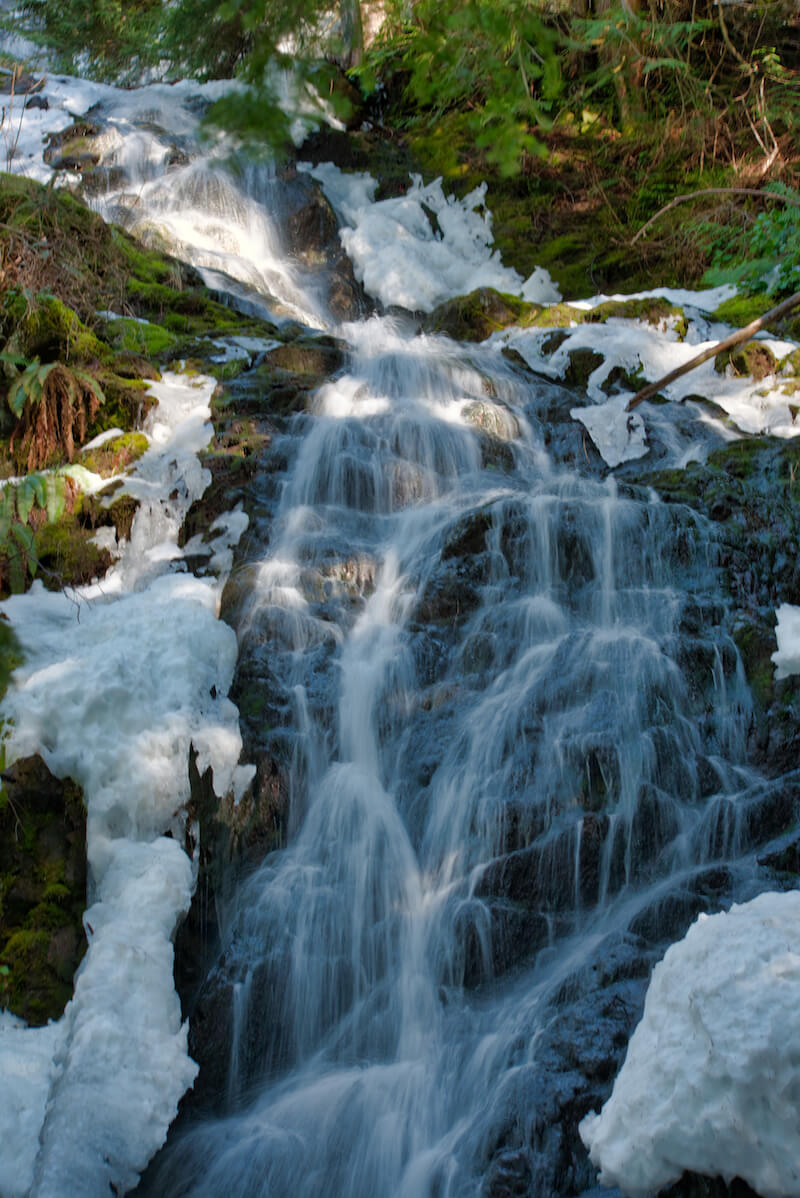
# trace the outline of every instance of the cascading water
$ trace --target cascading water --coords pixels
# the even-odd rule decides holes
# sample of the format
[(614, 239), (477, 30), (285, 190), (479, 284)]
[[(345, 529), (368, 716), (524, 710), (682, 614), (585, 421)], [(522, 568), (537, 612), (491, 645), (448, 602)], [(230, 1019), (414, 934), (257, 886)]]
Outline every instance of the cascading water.
[[(765, 789), (744, 755), (751, 702), (736, 649), (723, 627), (713, 534), (688, 508), (661, 503), (653, 492), (563, 461), (548, 429), (549, 412), (575, 399), (518, 368), (494, 342), (463, 348), (442, 337), (420, 336), (398, 319), (376, 316), (337, 329), (350, 348), (346, 369), (317, 392), (311, 411), (287, 420), (275, 445), (285, 469), (278, 506), (240, 622), (240, 671), (253, 654), (267, 660), (284, 727), (295, 743), (286, 844), (239, 883), (220, 915), (223, 944), (204, 990), (229, 993), (226, 1080), (213, 1113), (180, 1122), (142, 1187), (158, 1197), (407, 1198), (584, 1192), (594, 1179), (574, 1129), (594, 1097), (585, 1080), (591, 1062), (606, 1083), (610, 1060), (595, 1047), (593, 1026), (615, 1040), (616, 1061), (641, 1003), (643, 976), (666, 942), (736, 876), (745, 894), (752, 865), (746, 814)], [(158, 134), (121, 135), (105, 165), (126, 175), (99, 204), (107, 212), (135, 212), (136, 225), (190, 255), (213, 284), (264, 311), (263, 292), (279, 296), (284, 313), (321, 326), (332, 322), (282, 257), (261, 204), (279, 201), (279, 182), (221, 176), (191, 154), (163, 175), (171, 154)], [(114, 118), (152, 124), (153, 89)], [(160, 98), (174, 144), (183, 111)], [(673, 459), (687, 447), (672, 430)]]
[[(741, 751), (750, 703), (732, 644), (711, 630), (703, 647), (711, 667), (700, 703), (683, 668), (686, 591), (713, 590), (712, 547), (696, 521), (650, 496), (554, 466), (534, 428), (553, 388), (521, 382), (497, 351), (404, 334), (387, 318), (344, 328), (352, 349), (346, 372), (319, 392), (313, 415), (298, 418), (288, 437), (300, 440), (242, 630), (240, 654), (266, 650), (278, 686), (302, 702), (310, 757), (295, 835), (240, 886), (225, 915), (220, 973), (236, 980), (225, 1111), (176, 1137), (155, 1171), (149, 1192), (167, 1195), (457, 1195), (481, 1192), (489, 1147), (504, 1119), (527, 1121), (515, 1090), (521, 1074), (539, 1069), (537, 1045), (561, 984), (714, 853), (711, 846), (717, 798), (754, 783)], [(487, 423), (513, 446), (513, 471), (500, 473), (488, 457)], [(355, 558), (363, 578), (347, 587), (337, 582)]]

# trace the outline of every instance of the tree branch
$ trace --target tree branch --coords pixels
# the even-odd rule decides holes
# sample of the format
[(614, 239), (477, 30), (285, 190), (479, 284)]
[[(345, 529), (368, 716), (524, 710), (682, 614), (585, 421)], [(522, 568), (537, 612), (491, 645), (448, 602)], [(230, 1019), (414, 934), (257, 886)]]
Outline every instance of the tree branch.
[(800, 304), (800, 292), (798, 292), (729, 337), (700, 353), (686, 363), (672, 371), (655, 382), (648, 384), (637, 392), (627, 405), (626, 411), (631, 411), (645, 400), (656, 394), (665, 386), (704, 363), (718, 354), (724, 352), (749, 339), (766, 326), (783, 316)]
[(722, 187), (712, 187), (675, 197), (651, 217), (633, 237), (630, 244), (635, 244), (639, 239), (659, 217), (680, 203), (713, 194), (725, 194), (746, 195), (780, 202), (800, 208), (800, 200), (777, 192), (769, 192), (761, 189)]

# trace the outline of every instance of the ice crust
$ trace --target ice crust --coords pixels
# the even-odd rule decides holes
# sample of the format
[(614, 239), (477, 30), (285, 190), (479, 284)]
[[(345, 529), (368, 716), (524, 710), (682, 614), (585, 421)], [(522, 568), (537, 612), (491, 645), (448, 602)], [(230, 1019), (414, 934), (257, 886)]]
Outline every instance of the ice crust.
[(800, 1193), (800, 1123), (797, 1116), (800, 1093), (800, 891), (766, 893), (721, 915), (699, 916), (682, 941), (672, 946), (655, 969), (648, 989), (643, 1017), (632, 1038), (611, 1096), (600, 1113), (587, 1115), (579, 1129), (604, 1186), (617, 1186), (632, 1198), (653, 1194), (689, 1170), (705, 1175), (742, 1178), (764, 1198), (783, 1198)]
[(167, 375), (151, 387), (159, 400), (148, 429), (151, 444), (126, 487), (141, 499), (129, 541), (120, 548), (120, 559), (104, 581), (79, 592), (49, 593), (39, 584), (2, 605), (25, 647), (26, 659), (3, 703), (3, 717), (13, 722), (8, 745), (9, 759), (40, 751), (55, 775), (74, 777), (85, 790), (90, 881), (85, 924), (89, 948), (76, 977), (75, 994), (58, 1024), (31, 1030), (6, 1016), (0, 1020), (0, 1131), (0, 1194), (59, 1198), (72, 1192), (89, 1198), (129, 1189), (164, 1139), (179, 1100), (196, 1076), (174, 987), (172, 934), (191, 900), (197, 870), (184, 845), (183, 808), (189, 797), (187, 765), (190, 743), (198, 750), (200, 770), (212, 765), (216, 791), (241, 790), (253, 771), (237, 765), (241, 749), (237, 709), (227, 698), (237, 654), (235, 633), (216, 617), (225, 570), (230, 568), (231, 547), (245, 529), (248, 517), (238, 510), (219, 520), (209, 549), (223, 576), (198, 578), (186, 573), (176, 538), (187, 508), (210, 481), (196, 454), (208, 442), (212, 378)]
[[(313, 166), (302, 162), (297, 165), (318, 180), (344, 225), (339, 237), (352, 262), (355, 274), (368, 293), (385, 305), (429, 313), (442, 301), (486, 285), (542, 304), (560, 299), (560, 293), (547, 272), (539, 267), (526, 281), (513, 269), (503, 265), (498, 251), (492, 249), (491, 214), (485, 206), (486, 184), (481, 184), (460, 201), (444, 193), (441, 178), (425, 186), (416, 174), (405, 196), (375, 202), (376, 181), (367, 173), (345, 173), (330, 162)], [(435, 228), (429, 213), (435, 216)]]

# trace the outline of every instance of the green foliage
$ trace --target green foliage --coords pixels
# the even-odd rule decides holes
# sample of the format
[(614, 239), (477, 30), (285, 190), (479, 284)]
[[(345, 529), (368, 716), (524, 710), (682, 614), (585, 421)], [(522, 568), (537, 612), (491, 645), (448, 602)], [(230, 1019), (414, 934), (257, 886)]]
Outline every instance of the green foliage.
[(85, 0), (23, 0), (22, 13), (30, 19), (25, 33), (51, 48), (60, 67), (71, 74), (76, 72), (76, 60), (96, 78), (111, 82), (134, 81), (141, 69), (156, 62), (158, 58), (158, 39), (163, 17), (161, 0), (93, 0), (89, 20)]
[(468, 0), (464, 3), (443, 3), (439, 0), (418, 0), (409, 18), (389, 29), (385, 38), (369, 55), (359, 73), (366, 88), (374, 84), (378, 73), (390, 67), (406, 75), (406, 93), (426, 122), (434, 124), (442, 114), (456, 108), (466, 109), (468, 127), (475, 145), (506, 175), (519, 171), (523, 155), (541, 153), (542, 147), (533, 130), (550, 128), (557, 98), (563, 87), (557, 51), (558, 34), (540, 10), (526, 0)]
[(705, 226), (705, 233), (712, 251), (712, 266), (706, 277), (712, 283), (732, 282), (754, 294), (764, 293), (774, 298), (792, 294), (800, 288), (800, 192), (778, 182), (764, 188), (796, 202), (784, 205), (776, 202), (759, 213), (738, 235), (732, 236), (729, 226)]
[(6, 483), (0, 492), (0, 584), (8, 586), (12, 593), (22, 593), (38, 570), (35, 534), (31, 518), (37, 506), (42, 513), (38, 523), (57, 520), (64, 513), (66, 493), (66, 480), (57, 474), (29, 474), (17, 483)]

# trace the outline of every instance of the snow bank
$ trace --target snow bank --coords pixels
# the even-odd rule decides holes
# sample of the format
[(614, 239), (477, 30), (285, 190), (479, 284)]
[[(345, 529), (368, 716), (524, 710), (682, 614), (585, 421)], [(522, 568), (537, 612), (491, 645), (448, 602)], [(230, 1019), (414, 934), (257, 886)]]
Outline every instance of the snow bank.
[(55, 1073), (55, 1058), (63, 1030), (62, 1023), (52, 1023), (42, 1028), (31, 1028), (8, 1012), (0, 1010), (0, 1138), (0, 1194), (8, 1198), (28, 1193), (33, 1181), (34, 1162), (39, 1143), (38, 1136), (43, 1123), (48, 1095)]
[(779, 680), (800, 672), (800, 607), (783, 604), (776, 609), (777, 618), (776, 635), (778, 649), (771, 658), (776, 667), (775, 677)]
[(387, 306), (395, 305), (414, 311), (428, 312), (445, 300), (486, 285), (542, 304), (560, 299), (560, 294), (546, 270), (539, 268), (525, 281), (514, 269), (503, 266), (498, 250), (492, 250), (492, 217), (485, 204), (486, 184), (481, 185), (460, 201), (444, 194), (441, 178), (426, 186), (416, 174), (406, 196), (375, 202), (376, 181), (364, 173), (345, 174), (330, 162), (314, 166), (300, 162), (297, 167), (317, 179), (345, 225), (340, 234), (343, 245), (353, 263), (354, 271), (368, 293)]
[[(77, 975), (74, 996), (56, 1029), (21, 1029), (16, 1023), (0, 1022), (0, 1059), (4, 1065), (0, 1102), (0, 1179), (29, 1177), (36, 1157), (34, 1193), (40, 1198), (75, 1193), (89, 1197), (128, 1190), (165, 1137), (180, 1098), (196, 1077), (174, 988), (172, 934), (191, 900), (195, 877), (194, 863), (183, 847), (182, 809), (189, 797), (187, 768), (190, 742), (198, 749), (200, 770), (213, 766), (216, 791), (240, 790), (252, 772), (237, 765), (241, 747), (237, 710), (227, 698), (237, 655), (235, 633), (216, 618), (223, 579), (186, 574), (176, 537), (189, 506), (210, 481), (196, 454), (210, 439), (209, 406), (215, 380), (167, 375), (152, 387), (159, 400), (148, 429), (151, 444), (125, 487), (142, 501), (117, 564), (103, 582), (71, 594), (46, 592), (40, 584), (2, 604), (25, 648), (26, 659), (2, 705), (10, 730), (9, 759), (40, 751), (56, 776), (71, 775), (85, 788), (90, 903), (84, 919), (90, 947)], [(248, 523), (239, 510), (220, 520), (210, 552), (229, 569), (230, 547)]]
[(711, 1176), (740, 1177), (765, 1198), (783, 1198), (800, 1193), (800, 1123), (797, 1116), (800, 1086), (800, 892), (767, 893), (722, 915), (700, 916), (682, 941), (671, 947), (653, 973), (642, 1019), (629, 1044), (627, 1056), (602, 1113), (587, 1115), (579, 1130), (604, 1185), (616, 1185), (633, 1198), (656, 1192), (688, 1170)]

